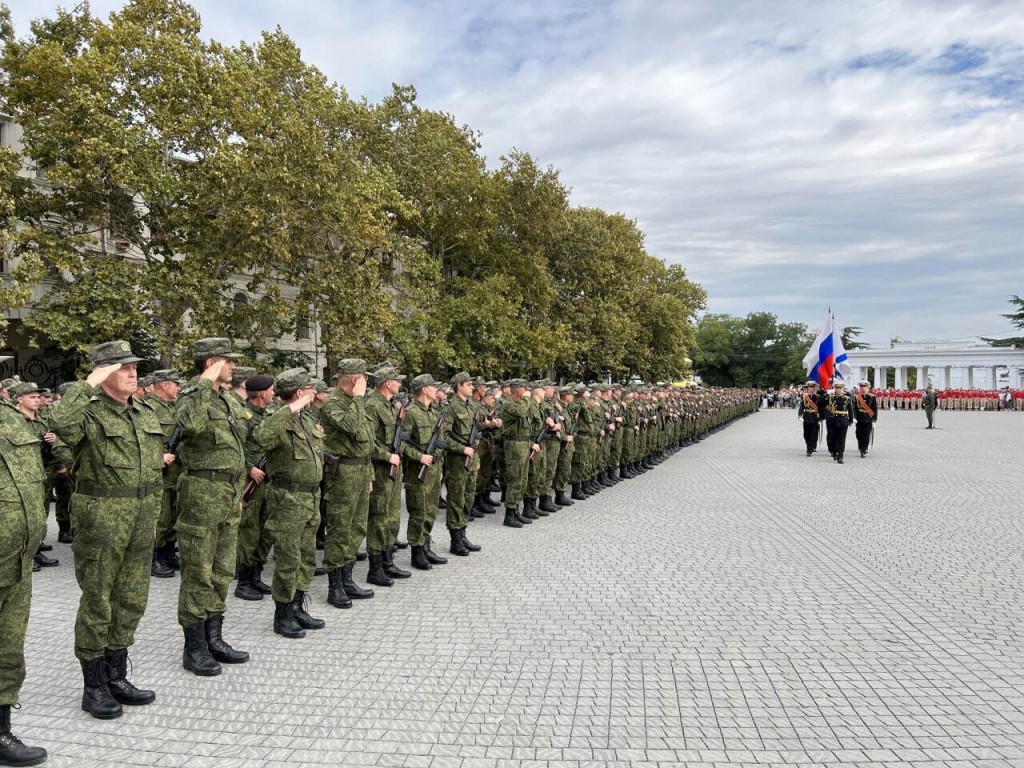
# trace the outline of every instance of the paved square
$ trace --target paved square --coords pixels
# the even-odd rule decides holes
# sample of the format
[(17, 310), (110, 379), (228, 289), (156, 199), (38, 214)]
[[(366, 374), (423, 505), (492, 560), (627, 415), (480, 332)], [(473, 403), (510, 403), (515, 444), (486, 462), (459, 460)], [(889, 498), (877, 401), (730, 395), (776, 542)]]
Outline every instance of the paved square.
[[(925, 431), (923, 413), (882, 413), (872, 454), (862, 460), (852, 448), (843, 467), (820, 453), (806, 459), (794, 410), (771, 410), (744, 419), (645, 474), (521, 530), (502, 528), (500, 514), (471, 524), (468, 535), (485, 551), (414, 576), (345, 611), (325, 605), (326, 579), (313, 583), (314, 611), (329, 627), (292, 641), (271, 633), (273, 602), (245, 603), (231, 597), (224, 635), (254, 659), (207, 680), (181, 670), (181, 634), (174, 617), (178, 580), (153, 580), (149, 607), (131, 654), (134, 682), (157, 690), (157, 702), (104, 723), (80, 711), (80, 672), (71, 647), (77, 593), (68, 546), (54, 545), (62, 566), (36, 574), (23, 708), (13, 713), (15, 733), (50, 750), (50, 766), (420, 766), (427, 768), (642, 766), (1024, 766), (1024, 473), (1024, 414), (939, 413), (937, 430)], [(434, 537), (448, 549), (442, 516)]]

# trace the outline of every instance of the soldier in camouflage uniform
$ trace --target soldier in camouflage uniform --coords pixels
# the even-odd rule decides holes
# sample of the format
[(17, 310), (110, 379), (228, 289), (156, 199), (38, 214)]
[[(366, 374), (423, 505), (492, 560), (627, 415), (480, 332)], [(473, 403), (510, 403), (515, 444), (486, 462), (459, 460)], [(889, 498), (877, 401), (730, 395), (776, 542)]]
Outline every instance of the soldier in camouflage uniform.
[(369, 560), (368, 582), (380, 586), (393, 586), (395, 579), (406, 579), (412, 575), (394, 564), (393, 551), (400, 528), (402, 476), (401, 455), (393, 449), (397, 430), (403, 429), (404, 407), (395, 402), (405, 376), (389, 365), (378, 368), (373, 374), (375, 389), (366, 396), (365, 407), (373, 425), (375, 443), (372, 458), (374, 470), (373, 490), (370, 495), (367, 528), (367, 549)]
[(183, 432), (178, 454), (183, 465), (178, 487), (178, 519), (176, 526), (182, 565), (177, 617), (184, 634), (183, 667), (199, 676), (212, 676), (221, 674), (221, 663), (233, 664), (248, 662), (249, 654), (228, 644), (222, 634), (228, 587), (235, 571), (237, 542), (246, 465), (244, 445), (250, 413), (229, 390), (236, 359), (241, 356), (232, 350), (230, 340), (223, 338), (205, 338), (194, 342), (195, 366), (199, 376), (194, 386), (181, 393), (176, 410), (177, 425)]
[[(473, 380), (468, 372), (459, 372), (449, 380), (454, 390), (444, 430), (444, 440), (446, 445), (445, 468), (445, 480), (447, 496), (446, 524), (450, 534), (450, 553), (459, 556), (467, 556), (472, 552), (480, 551), (481, 547), (470, 542), (465, 531), (469, 518), (479, 461), (476, 456), (474, 431), (478, 428), (476, 403), (471, 399)], [(474, 436), (474, 444), (470, 443)]]
[[(157, 522), (151, 566), (151, 575), (160, 578), (173, 578), (175, 570), (180, 569), (180, 561), (175, 554), (176, 544), (174, 529), (177, 517), (176, 489), (181, 467), (174, 456), (172, 461), (166, 464), (163, 471), (163, 485), (160, 514)], [(150, 382), (146, 388), (146, 393), (141, 402), (150, 408), (160, 423), (165, 435), (165, 452), (170, 453), (166, 441), (171, 438), (176, 426), (174, 406), (180, 393), (181, 381), (179, 371), (172, 369), (162, 369), (153, 372), (148, 378)]]
[(81, 664), (85, 681), (81, 708), (101, 720), (120, 717), (123, 705), (143, 705), (156, 700), (153, 691), (140, 690), (127, 680), (127, 649), (134, 643), (134, 632), (147, 606), (154, 527), (160, 507), (164, 461), (164, 430), (151, 410), (132, 399), (137, 387), (136, 363), (140, 361), (125, 340), (96, 345), (88, 354), (93, 369), (86, 380), (72, 385), (53, 415), (53, 430), (73, 451), (77, 487), (72, 499), (75, 575), (82, 592), (75, 627), (75, 653)]
[(44, 472), (39, 439), (26, 428), (24, 420), (5, 404), (0, 404), (0, 763), (8, 765), (35, 765), (45, 760), (48, 754), (44, 748), (25, 746), (11, 731), (10, 709), (16, 706), (25, 675), (24, 643), (30, 610), (33, 557), (45, 533), (46, 516), (43, 504)]
[[(402, 444), (403, 471), (409, 520), (407, 526), (407, 537), (412, 550), (412, 565), (421, 570), (430, 570), (433, 565), (447, 564), (447, 559), (436, 554), (430, 547), (430, 536), (438, 510), (444, 452), (440, 439), (432, 451), (427, 450), (442, 416), (439, 408), (434, 404), (437, 393), (437, 383), (430, 374), (421, 374), (412, 380), (410, 388), (414, 398), (408, 407), (405, 422), (409, 438)], [(422, 480), (418, 477), (425, 466)]]
[(559, 433), (558, 437), (561, 444), (556, 467), (552, 483), (555, 493), (554, 503), (561, 507), (573, 506), (573, 502), (565, 492), (568, 487), (575, 446), (576, 417), (579, 410), (572, 410), (575, 394), (572, 386), (563, 386), (558, 388), (559, 406), (563, 419), (563, 428)]
[(532, 523), (532, 519), (518, 515), (518, 502), (524, 498), (524, 492), (529, 470), (529, 459), (531, 452), (540, 452), (540, 446), (534, 442), (532, 415), (532, 399), (526, 396), (528, 383), (523, 379), (514, 379), (509, 382), (509, 398), (501, 398), (504, 403), (501, 411), (503, 423), (502, 436), (505, 467), (504, 476), (507, 486), (504, 499), (505, 507), (505, 516), (503, 525), (516, 528)]
[(247, 422), (247, 435), (245, 444), (247, 484), (251, 489), (247, 498), (243, 495), (243, 504), (238, 536), (237, 557), (238, 580), (234, 594), (241, 599), (251, 601), (262, 600), (264, 595), (271, 594), (271, 587), (262, 581), (261, 576), (272, 545), (272, 536), (265, 530), (269, 513), (268, 502), (269, 490), (264, 481), (267, 473), (257, 465), (264, 459), (264, 452), (253, 438), (254, 429), (275, 410), (273, 402), (275, 392), (274, 377), (256, 374), (249, 377), (241, 383), (245, 391), (248, 410), (253, 415)]
[(315, 422), (309, 408), (317, 393), (305, 369), (295, 368), (281, 372), (273, 383), (282, 405), (260, 423), (253, 432), (252, 438), (265, 454), (268, 480), (267, 506), (269, 510), (266, 526), (274, 547), (275, 559), (272, 594), (275, 603), (274, 632), (290, 638), (305, 637), (305, 630), (324, 628), (325, 622), (308, 614), (303, 603), (314, 572), (316, 554), (315, 533), (319, 523), (319, 498), (323, 469), (323, 428)]
[(326, 496), (327, 508), (326, 542), (323, 563), (329, 579), (328, 602), (337, 608), (351, 608), (353, 599), (367, 599), (374, 597), (374, 592), (355, 583), (352, 575), (358, 548), (366, 534), (370, 490), (374, 478), (370, 458), (374, 448), (373, 424), (365, 409), (365, 395), (367, 384), (367, 371), (365, 361), (356, 358), (340, 360), (338, 367), (338, 385), (321, 407), (321, 423), (325, 431)]
[[(531, 443), (539, 445), (539, 450), (531, 450), (528, 461), (526, 485), (523, 500), (523, 517), (533, 520), (548, 516), (548, 511), (540, 508), (537, 503), (542, 490), (546, 468), (547, 454), (545, 450), (548, 440), (551, 436), (550, 429), (554, 422), (548, 413), (549, 407), (545, 404), (546, 396), (545, 389), (547, 380), (536, 380), (530, 383), (529, 411), (530, 429), (532, 436)], [(548, 435), (542, 439), (538, 438), (543, 430)], [(545, 425), (548, 429), (544, 430)]]
[(474, 398), (478, 403), (481, 415), (482, 435), (477, 448), (480, 463), (475, 490), (476, 494), (471, 514), (477, 517), (496, 513), (497, 507), (490, 499), (490, 492), (497, 480), (498, 457), (497, 446), (497, 437), (503, 423), (498, 414), (498, 397), (500, 393), (497, 381), (487, 381), (482, 386), (478, 383), (474, 392)]

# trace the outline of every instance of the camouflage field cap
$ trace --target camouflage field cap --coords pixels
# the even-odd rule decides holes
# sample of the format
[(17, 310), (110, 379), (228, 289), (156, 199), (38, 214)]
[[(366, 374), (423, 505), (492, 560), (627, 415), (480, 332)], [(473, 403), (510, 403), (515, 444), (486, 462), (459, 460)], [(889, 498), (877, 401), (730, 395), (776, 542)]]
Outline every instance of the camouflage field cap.
[(410, 385), (410, 389), (414, 392), (418, 392), (428, 386), (432, 386), (437, 387), (439, 383), (433, 378), (431, 374), (427, 373), (425, 374), (421, 374), (412, 379)]
[(121, 364), (137, 363), (143, 360), (133, 354), (129, 342), (122, 340), (116, 340), (95, 345), (87, 354), (89, 364), (94, 368), (116, 363)]
[(405, 375), (399, 374), (396, 368), (390, 365), (378, 367), (373, 373), (374, 379), (378, 385), (392, 380), (403, 381), (407, 378)]
[(182, 383), (182, 374), (176, 369), (161, 369), (153, 372), (148, 378), (150, 378), (152, 384), (167, 382), (173, 382)]
[(368, 373), (366, 364), (363, 359), (355, 358), (348, 358), (340, 360), (337, 366), (337, 373), (341, 375), (365, 375)]
[(305, 387), (314, 386), (307, 370), (303, 368), (291, 368), (280, 373), (272, 382), (278, 391), (282, 391), (293, 392)]
[(474, 388), (483, 388), (487, 386), (482, 376), (477, 376), (473, 378), (473, 384)]
[(574, 386), (574, 394), (582, 394), (588, 390), (587, 385), (580, 383)]
[(18, 383), (18, 379), (14, 378), (7, 378), (2, 380), (0, 383), (4, 389), (11, 390), (9, 389)]
[(34, 382), (18, 382), (8, 389), (11, 398), (17, 398), (24, 395), (38, 393), (42, 391), (40, 387)]
[(315, 387), (317, 393), (322, 393), (329, 392), (330, 388), (326, 382), (322, 379), (316, 378), (311, 380), (312, 385)]
[(194, 357), (198, 358), (207, 357), (222, 357), (230, 359), (238, 359), (243, 356), (232, 349), (231, 341), (227, 338), (211, 337), (197, 340), (194, 344)]
[(472, 380), (472, 376), (467, 372), (463, 371), (458, 373), (451, 377), (450, 382), (451, 386), (456, 387), (460, 385), (465, 382)]
[(263, 392), (272, 388), (275, 384), (275, 380), (272, 376), (261, 374), (257, 374), (245, 379), (244, 385), (247, 393)]
[(510, 389), (517, 389), (529, 387), (529, 383), (525, 379), (519, 378), (516, 378), (509, 380), (508, 385)]
[(144, 389), (149, 386), (153, 384), (153, 375), (151, 374), (137, 379), (137, 388)]
[(232, 373), (232, 385), (236, 387), (240, 386), (249, 378), (258, 374), (258, 372), (256, 368), (245, 366), (236, 366)]
[(63, 397), (70, 388), (75, 382), (64, 382), (58, 386), (56, 391), (59, 396)]
[(558, 387), (557, 391), (559, 395), (563, 395), (574, 394), (575, 387), (568, 385)]
[(499, 382), (494, 380), (489, 381), (485, 382), (484, 386), (489, 389), (493, 389), (500, 386)]

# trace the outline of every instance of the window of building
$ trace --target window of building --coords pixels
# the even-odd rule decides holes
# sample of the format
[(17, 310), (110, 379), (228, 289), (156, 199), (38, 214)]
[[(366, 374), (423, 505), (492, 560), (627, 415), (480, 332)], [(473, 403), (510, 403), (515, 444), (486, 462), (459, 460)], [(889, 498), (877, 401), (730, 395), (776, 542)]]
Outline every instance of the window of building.
[(297, 318), (295, 337), (298, 340), (308, 340), (310, 337), (310, 321), (309, 317), (305, 315), (302, 315)]

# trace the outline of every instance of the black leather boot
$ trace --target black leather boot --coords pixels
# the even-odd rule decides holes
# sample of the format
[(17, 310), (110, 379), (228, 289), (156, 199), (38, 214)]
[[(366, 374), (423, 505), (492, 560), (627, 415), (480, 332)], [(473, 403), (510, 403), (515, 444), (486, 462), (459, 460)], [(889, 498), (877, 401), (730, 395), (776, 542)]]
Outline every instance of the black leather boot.
[(388, 549), (384, 554), (384, 560), (383, 567), (384, 573), (393, 579), (405, 579), (410, 578), (412, 574), (402, 569), (395, 564), (393, 557), (394, 553), (393, 549)]
[(453, 555), (460, 556), (469, 556), (469, 551), (463, 543), (460, 534), (460, 530), (456, 529), (449, 529), (450, 537), (450, 551)]
[(263, 599), (263, 593), (255, 587), (254, 583), (256, 566), (242, 566), (239, 568), (238, 581), (234, 593), (237, 598), (249, 601), (258, 601)]
[(102, 657), (88, 661), (80, 661), (83, 672), (84, 686), (81, 708), (97, 719), (114, 719), (121, 716), (123, 712), (121, 705), (112, 695), (108, 687), (106, 679), (106, 659)]
[(205, 626), (205, 631), (207, 643), (210, 653), (217, 662), (229, 664), (238, 664), (247, 662), (250, 657), (248, 652), (235, 649), (222, 638), (223, 614), (215, 614), (206, 619)]
[(27, 746), (18, 739), (11, 731), (10, 713), (12, 705), (0, 705), (0, 765), (13, 766), (35, 766), (47, 760), (47, 753), (44, 748)]
[(73, 543), (74, 539), (69, 522), (62, 522), (64, 523), (59, 523), (58, 542), (70, 544)]
[(438, 504), (438, 510), (447, 510), (447, 503), (445, 497), (439, 497)]
[(383, 553), (375, 554), (370, 553), (369, 556), (369, 568), (366, 581), (377, 586), (390, 587), (394, 585), (394, 580), (387, 575), (384, 570), (384, 557)]
[(491, 500), (487, 492), (484, 492), (478, 495), (482, 509), (489, 514), (495, 514), (498, 508)]
[(447, 564), (448, 560), (432, 550), (431, 541), (428, 537), (427, 543), (424, 546), (424, 551), (427, 559), (431, 564), (438, 565)]
[(183, 668), (190, 671), (199, 676), (215, 676), (221, 674), (222, 668), (212, 656), (209, 649), (205, 632), (205, 622), (199, 622), (184, 628), (185, 644), (183, 654)]
[(467, 537), (465, 528), (458, 530), (462, 543), (469, 552), (478, 552), (482, 550), (481, 545), (476, 545), (470, 542)]
[(293, 616), (301, 628), (314, 630), (325, 628), (326, 622), (322, 619), (313, 617), (306, 611), (307, 596), (305, 592), (297, 590), (291, 603)]
[(519, 521), (514, 509), (506, 508), (503, 524), (505, 526), (515, 528), (523, 528), (523, 523)]
[(425, 547), (416, 545), (412, 546), (411, 560), (413, 567), (422, 570), (428, 570), (432, 569), (432, 566), (426, 555)]
[(281, 602), (275, 601), (275, 611), (273, 623), (273, 631), (278, 634), (288, 638), (298, 639), (306, 637), (306, 631), (298, 624), (293, 613), (293, 607), (291, 602)]
[(541, 496), (539, 502), (539, 509), (546, 512), (551, 513), (557, 512), (559, 508), (554, 504), (551, 495), (546, 494)]
[(567, 496), (563, 490), (557, 490), (554, 500), (555, 504), (561, 507), (567, 507), (571, 506), (575, 503)]
[(478, 504), (474, 503), (470, 508), (468, 513), (470, 520), (477, 519), (482, 519), (486, 513), (482, 510)]
[(342, 586), (346, 595), (353, 599), (368, 599), (374, 597), (374, 591), (370, 589), (365, 589), (354, 582), (353, 577), (353, 573), (354, 563), (349, 563), (341, 567), (342, 579)]
[(328, 572), (328, 603), (334, 607), (346, 609), (352, 607), (352, 602), (345, 592), (343, 587), (342, 578), (342, 569), (338, 568)]
[(571, 495), (571, 499), (578, 501), (583, 501), (590, 497), (583, 493), (582, 487), (580, 483), (575, 483), (570, 487), (572, 488)]
[(140, 689), (127, 680), (128, 653), (126, 649), (106, 651), (106, 668), (108, 688), (111, 694), (121, 705), (144, 705), (152, 703), (156, 698), (155, 691)]
[(533, 519), (525, 516), (518, 508), (513, 509), (513, 515), (523, 526), (532, 524)]
[(55, 567), (59, 565), (59, 560), (55, 558), (52, 558), (44, 554), (43, 550), (40, 548), (34, 556), (34, 563), (41, 568), (51, 567)]
[(264, 565), (256, 563), (252, 566), (251, 576), (252, 574), (252, 585), (257, 591), (263, 595), (270, 595), (272, 592), (272, 588), (267, 584), (263, 582), (261, 578)]
[(163, 554), (162, 559), (168, 566), (177, 571), (181, 570), (180, 558), (176, 550), (176, 541), (171, 540), (163, 546)]
[(158, 578), (173, 578), (175, 574), (174, 570), (167, 565), (163, 560), (163, 547), (155, 547), (153, 550), (151, 566), (151, 576)]
[(361, 550), (357, 552), (355, 558), (357, 562), (362, 562), (368, 560), (368, 556), (367, 552)]
[(523, 509), (520, 517), (531, 520), (538, 520), (540, 517), (536, 510), (535, 503), (536, 499), (525, 497), (523, 499)]

